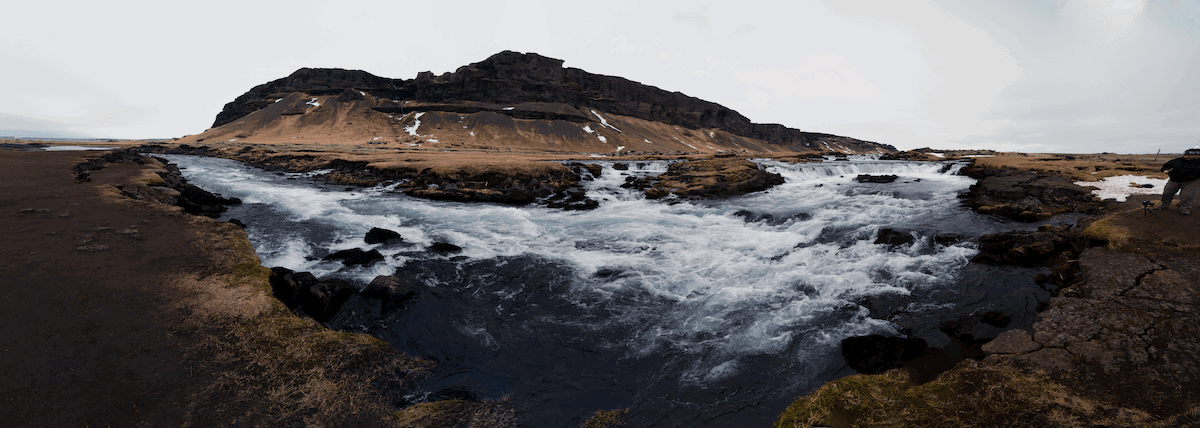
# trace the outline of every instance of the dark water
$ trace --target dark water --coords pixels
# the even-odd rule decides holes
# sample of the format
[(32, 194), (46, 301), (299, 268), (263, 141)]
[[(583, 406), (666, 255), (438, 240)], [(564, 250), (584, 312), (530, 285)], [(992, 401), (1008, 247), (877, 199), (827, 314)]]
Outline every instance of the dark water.
[[(1033, 270), (969, 265), (978, 235), (1015, 228), (960, 208), (957, 196), (974, 181), (954, 174), (957, 164), (862, 161), (796, 165), (762, 162), (788, 181), (768, 191), (718, 202), (650, 201), (618, 187), (626, 174), (652, 175), (666, 170), (665, 164), (634, 165), (630, 172), (609, 168), (590, 185), (589, 196), (602, 202), (599, 210), (571, 213), (542, 208), (423, 201), (381, 188), (351, 191), (314, 185), (302, 176), (274, 175), (217, 159), (171, 156), (195, 185), (247, 202), (226, 215), (243, 221), (264, 264), (367, 282), (376, 275), (398, 275), (421, 290), (403, 309), (383, 316), (342, 316), (337, 323), (348, 330), (369, 332), (408, 354), (438, 361), (439, 367), (409, 403), (454, 398), (493, 400), (508, 396), (522, 426), (577, 427), (596, 410), (628, 408), (631, 426), (768, 426), (792, 400), (833, 379), (854, 373), (840, 356), (840, 340), (864, 334), (911, 335), (938, 347), (954, 345), (942, 327), (949, 322), (975, 337), (993, 337), (1001, 328), (980, 321), (984, 313), (996, 313), (1012, 319), (1008, 328), (1032, 324), (1038, 304), (1050, 295), (1032, 282)], [(348, 248), (378, 248), (388, 259), (369, 268), (349, 268), (319, 259), (328, 252)], [(406, 243), (392, 246), (366, 245), (362, 235), (373, 226), (400, 231)], [(874, 244), (881, 228), (904, 228), (915, 239), (902, 245)], [(852, 179), (860, 173), (899, 175), (895, 184), (861, 184)], [(460, 254), (440, 255), (423, 251), (434, 242), (449, 242), (465, 248)], [(936, 242), (938, 235), (959, 234), (962, 239)]]

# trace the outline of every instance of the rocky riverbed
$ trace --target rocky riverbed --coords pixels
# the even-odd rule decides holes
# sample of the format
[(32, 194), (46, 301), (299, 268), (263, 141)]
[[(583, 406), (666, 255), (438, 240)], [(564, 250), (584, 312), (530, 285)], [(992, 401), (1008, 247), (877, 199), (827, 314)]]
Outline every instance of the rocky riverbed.
[[(965, 197), (969, 204), (982, 212), (1032, 222), (1052, 213), (1079, 213), (1089, 215), (1070, 227), (1044, 227), (1035, 232), (1016, 232), (983, 237), (977, 261), (996, 264), (1043, 265), (1054, 269), (1037, 280), (1055, 292), (1031, 328), (1009, 330), (981, 346), (977, 359), (961, 363), (934, 379), (917, 379), (917, 372), (900, 369), (876, 375), (859, 375), (835, 381), (815, 393), (797, 400), (777, 422), (776, 426), (806, 426), (819, 423), (901, 426), (926, 426), (949, 423), (961, 426), (1056, 426), (1069, 427), (1152, 426), (1157, 427), (1200, 426), (1200, 340), (1196, 275), (1200, 273), (1200, 228), (1191, 218), (1169, 209), (1159, 217), (1143, 211), (1141, 202), (1152, 197), (1135, 197), (1124, 203), (1088, 200), (1086, 193), (1059, 174), (1002, 168), (970, 168), (968, 173), (980, 180)], [(1091, 171), (1113, 168), (1109, 159), (1092, 165), (1071, 165), (1072, 169)], [(889, 353), (903, 356), (904, 344), (897, 342)]]

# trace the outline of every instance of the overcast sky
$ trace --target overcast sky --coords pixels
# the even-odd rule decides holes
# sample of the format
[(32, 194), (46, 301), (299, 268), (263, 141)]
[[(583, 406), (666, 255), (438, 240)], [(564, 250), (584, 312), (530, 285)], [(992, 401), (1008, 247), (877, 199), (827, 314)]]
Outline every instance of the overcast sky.
[(286, 76), (302, 66), (359, 69), (384, 77), (410, 79), (423, 70), (441, 74), (505, 50), (536, 53), (566, 61), (564, 66), (616, 76), (723, 104), (759, 123), (778, 123), (808, 131), (831, 133), (895, 145), (899, 148), (978, 148), (1032, 152), (1125, 153), (1177, 152), (1200, 144), (1200, 0), (826, 1), (436, 1), (73, 1), (4, 2), (4, 30), (0, 34), (0, 135), (47, 135), (108, 138), (171, 138), (207, 130), (223, 105), (254, 86)]

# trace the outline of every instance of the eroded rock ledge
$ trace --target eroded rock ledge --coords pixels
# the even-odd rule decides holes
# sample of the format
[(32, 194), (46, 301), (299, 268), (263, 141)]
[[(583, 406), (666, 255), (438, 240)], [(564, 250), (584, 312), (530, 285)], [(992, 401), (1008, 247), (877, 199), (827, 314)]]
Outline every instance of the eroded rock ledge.
[(1032, 331), (1010, 330), (982, 347), (989, 355), (984, 362), (1010, 362), (1049, 373), (1053, 378), (1077, 390), (1091, 392), (1117, 402), (1138, 396), (1138, 406), (1165, 415), (1189, 412), (1200, 400), (1200, 285), (1195, 279), (1200, 277), (1200, 263), (1191, 258), (1167, 254), (1135, 254), (1092, 247), (1079, 256), (1080, 280), (1063, 290), (1040, 315)]
[(140, 146), (134, 150), (151, 153), (196, 155), (232, 159), (270, 171), (303, 172), (318, 170), (332, 170), (314, 178), (333, 184), (367, 187), (392, 182), (399, 182), (398, 189), (411, 196), (428, 199), (467, 202), (487, 202), (522, 205), (535, 203), (567, 210), (583, 210), (597, 208), (598, 202), (587, 198), (579, 184), (584, 172), (592, 168), (581, 164), (565, 165), (553, 162), (542, 162), (533, 167), (510, 167), (504, 166), (449, 168), (414, 168), (401, 165), (378, 167), (366, 161), (347, 160), (329, 156), (298, 154), (279, 154), (270, 150), (258, 150), (248, 147), (236, 152), (224, 151), (206, 146), (194, 147), (187, 144), (174, 147), (159, 145)]
[(669, 165), (667, 172), (657, 177), (636, 179), (630, 177), (626, 187), (644, 190), (648, 199), (658, 199), (672, 195), (689, 198), (719, 198), (735, 196), (764, 190), (783, 183), (784, 179), (780, 174), (768, 172), (749, 160), (738, 158), (716, 158), (712, 159), (686, 161)]

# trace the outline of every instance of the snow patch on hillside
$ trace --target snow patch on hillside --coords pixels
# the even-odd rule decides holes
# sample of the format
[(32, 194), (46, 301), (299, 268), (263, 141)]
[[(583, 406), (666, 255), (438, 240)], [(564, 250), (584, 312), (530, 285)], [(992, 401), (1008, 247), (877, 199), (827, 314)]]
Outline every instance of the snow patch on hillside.
[(607, 123), (606, 119), (598, 113), (593, 110), (589, 110), (592, 114), (599, 118), (601, 125), (615, 130), (620, 133), (624, 132), (614, 126)]
[(421, 124), (420, 118), (425, 112), (418, 112), (414, 118), (414, 122), (411, 126), (404, 127), (405, 132), (407, 132), (410, 136), (417, 137), (421, 136), (417, 132)]

